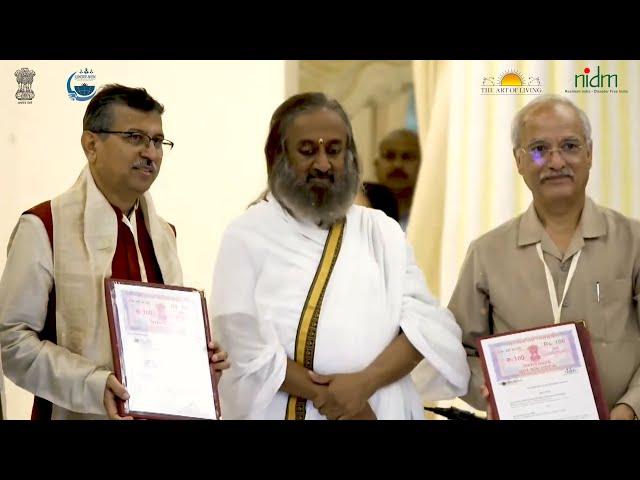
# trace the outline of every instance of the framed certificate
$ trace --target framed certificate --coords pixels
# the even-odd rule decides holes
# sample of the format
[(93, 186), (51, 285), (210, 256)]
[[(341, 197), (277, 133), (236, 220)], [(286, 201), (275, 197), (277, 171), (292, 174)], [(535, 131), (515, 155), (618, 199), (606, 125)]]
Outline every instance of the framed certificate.
[(120, 416), (149, 419), (201, 419), (218, 420), (220, 415), (216, 373), (209, 361), (207, 345), (210, 340), (209, 322), (204, 294), (196, 289), (120, 280), (105, 279), (105, 294), (111, 339), (115, 376), (126, 388), (130, 396), (129, 400), (117, 402)]
[(477, 342), (486, 385), (491, 395), (491, 406), (496, 418), (513, 420), (540, 419), (556, 420), (581, 419), (587, 420), (608, 419), (609, 415), (602, 391), (596, 364), (592, 351), (589, 332), (582, 322), (556, 324), (555, 325), (480, 338)]

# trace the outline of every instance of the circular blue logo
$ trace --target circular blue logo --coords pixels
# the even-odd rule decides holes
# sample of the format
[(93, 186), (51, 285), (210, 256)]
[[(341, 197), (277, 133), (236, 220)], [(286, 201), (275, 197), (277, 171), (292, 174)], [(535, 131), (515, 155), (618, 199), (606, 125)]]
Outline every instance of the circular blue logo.
[(69, 98), (73, 101), (86, 101), (91, 99), (96, 93), (96, 76), (91, 69), (86, 68), (72, 73), (68, 78), (67, 83), (67, 91)]

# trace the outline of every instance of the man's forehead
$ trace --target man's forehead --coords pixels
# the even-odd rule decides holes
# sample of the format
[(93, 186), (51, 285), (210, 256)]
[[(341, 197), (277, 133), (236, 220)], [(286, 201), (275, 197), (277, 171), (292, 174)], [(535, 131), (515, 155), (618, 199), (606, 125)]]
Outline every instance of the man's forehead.
[(566, 105), (560, 104), (553, 104), (551, 105), (544, 105), (528, 113), (523, 120), (523, 133), (525, 138), (541, 136), (569, 136), (573, 135), (584, 136), (583, 125), (577, 112), (572, 108)]
[(380, 151), (415, 151), (419, 150), (419, 146), (416, 140), (409, 137), (398, 137), (396, 138), (383, 140), (380, 144)]
[(287, 135), (290, 139), (297, 141), (305, 141), (305, 140), (317, 142), (321, 137), (325, 143), (337, 140), (345, 141), (348, 134), (347, 126), (338, 113), (327, 109), (321, 109), (313, 112), (302, 114), (295, 118), (288, 130)]
[(162, 129), (162, 119), (161, 114), (154, 110), (148, 111), (137, 110), (126, 105), (116, 104), (111, 106), (111, 112), (114, 128), (128, 128), (137, 129), (154, 128), (161, 131)]

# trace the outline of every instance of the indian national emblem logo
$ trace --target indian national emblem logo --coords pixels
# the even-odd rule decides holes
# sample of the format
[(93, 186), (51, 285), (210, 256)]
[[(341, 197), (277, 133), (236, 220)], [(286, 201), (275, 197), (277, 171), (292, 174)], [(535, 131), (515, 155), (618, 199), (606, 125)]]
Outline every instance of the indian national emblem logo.
[(528, 347), (528, 350), (530, 354), (530, 360), (534, 362), (538, 361), (542, 358), (541, 357), (538, 351), (538, 346), (536, 345), (532, 345)]
[(35, 97), (35, 93), (32, 89), (32, 85), (35, 74), (36, 75), (35, 71), (28, 69), (30, 68), (23, 67), (15, 72), (16, 80), (19, 85), (18, 90), (15, 95), (19, 102), (20, 103), (31, 103), (31, 100)]
[(94, 74), (92, 69), (85, 68), (72, 73), (68, 78), (67, 83), (67, 92), (71, 100), (76, 101), (86, 101), (91, 99), (96, 93), (96, 88), (95, 84), (96, 80), (96, 75)]

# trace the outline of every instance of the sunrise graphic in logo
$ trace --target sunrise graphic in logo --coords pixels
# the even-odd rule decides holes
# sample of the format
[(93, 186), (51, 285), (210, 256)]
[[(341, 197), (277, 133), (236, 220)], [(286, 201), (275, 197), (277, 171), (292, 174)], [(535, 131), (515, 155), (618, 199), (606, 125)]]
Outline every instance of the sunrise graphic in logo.
[(523, 86), (523, 82), (522, 77), (518, 72), (510, 71), (503, 74), (499, 82), (500, 86), (504, 86), (517, 87)]

